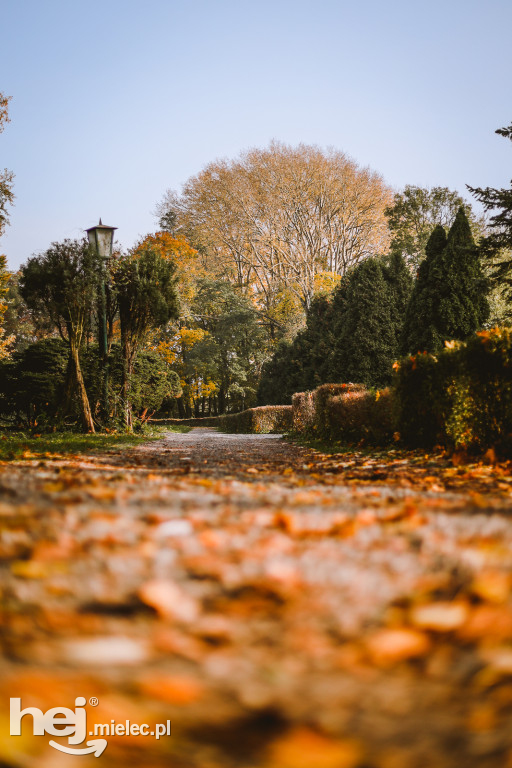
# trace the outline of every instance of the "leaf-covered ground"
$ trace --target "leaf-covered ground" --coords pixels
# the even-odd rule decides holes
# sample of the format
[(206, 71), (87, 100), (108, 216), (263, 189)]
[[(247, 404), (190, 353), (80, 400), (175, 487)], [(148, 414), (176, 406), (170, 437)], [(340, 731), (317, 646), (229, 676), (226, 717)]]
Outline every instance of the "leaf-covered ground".
[[(11, 768), (72, 768), (79, 758), (58, 751), (24, 725), (22, 737), (9, 736), (9, 697), (21, 697), (23, 707), (73, 707), (76, 696), (98, 697), (98, 707), (87, 705), (88, 723), (172, 723), (172, 737), (113, 736), (99, 759), (104, 766), (196, 768), (512, 768), (512, 482), (509, 465), (462, 464), (439, 455), (401, 452), (322, 454), (286, 442), (275, 436), (227, 435), (196, 428), (187, 434), (169, 434), (163, 440), (99, 455), (0, 463), (0, 559), (1, 565), (0, 766)], [(79, 757), (84, 766), (96, 760), (91, 755)]]

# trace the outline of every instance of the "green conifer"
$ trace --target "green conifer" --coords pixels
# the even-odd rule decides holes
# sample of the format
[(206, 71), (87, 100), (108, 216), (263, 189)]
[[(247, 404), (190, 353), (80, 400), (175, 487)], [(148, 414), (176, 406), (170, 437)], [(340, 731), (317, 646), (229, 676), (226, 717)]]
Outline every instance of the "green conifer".
[(435, 319), (438, 286), (434, 284), (432, 268), (436, 261), (440, 257), (446, 246), (447, 242), (446, 232), (441, 225), (437, 225), (430, 236), (425, 249), (426, 258), (420, 265), (409, 303), (406, 310), (405, 319), (402, 333), (401, 350), (402, 354), (424, 350), (432, 350), (436, 348), (439, 342)]
[(413, 353), (424, 350), (434, 352), (442, 349), (446, 340), (454, 339), (463, 340), (467, 338), (485, 322), (489, 315), (489, 305), (486, 298), (488, 283), (482, 272), (479, 249), (475, 246), (466, 214), (461, 206), (446, 239), (443, 227), (436, 227), (427, 246), (427, 258), (420, 268), (415, 286), (407, 312), (402, 345), (402, 353)]
[(399, 354), (398, 344), (406, 304), (409, 296), (410, 284), (405, 264), (400, 254), (393, 254), (390, 264), (386, 265), (381, 259), (369, 258), (356, 267), (350, 275), (346, 292), (346, 298), (335, 327), (335, 341), (331, 359), (330, 381), (361, 383), (370, 386), (381, 386), (391, 383), (392, 362)]

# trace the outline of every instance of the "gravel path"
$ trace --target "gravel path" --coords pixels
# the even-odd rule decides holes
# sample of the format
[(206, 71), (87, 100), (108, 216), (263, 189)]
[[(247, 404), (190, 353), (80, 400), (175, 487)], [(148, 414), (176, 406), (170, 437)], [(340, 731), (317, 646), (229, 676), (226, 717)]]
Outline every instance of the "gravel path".
[[(512, 531), (510, 479), (506, 472), (480, 466), (462, 470), (441, 459), (396, 453), (323, 455), (292, 445), (273, 435), (227, 435), (197, 428), (141, 447), (92, 457), (0, 465), (2, 712), (8, 723), (8, 697), (22, 697), (23, 707), (72, 707), (77, 696), (100, 699), (96, 708), (87, 704), (88, 723), (172, 723), (171, 737), (109, 736), (102, 766), (206, 768), (501, 768), (512, 767)], [(0, 767), (19, 768), (76, 766), (75, 756), (58, 752), (24, 726), (21, 738), (0, 732)]]

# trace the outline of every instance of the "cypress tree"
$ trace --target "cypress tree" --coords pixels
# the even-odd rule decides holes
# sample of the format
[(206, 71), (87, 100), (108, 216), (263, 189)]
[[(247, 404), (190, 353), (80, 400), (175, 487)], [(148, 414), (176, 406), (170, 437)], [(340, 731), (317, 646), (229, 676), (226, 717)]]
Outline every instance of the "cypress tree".
[(395, 358), (399, 356), (401, 340), (407, 308), (410, 301), (413, 285), (413, 280), (405, 259), (403, 253), (397, 250), (392, 250), (388, 266), (386, 272), (390, 293), (390, 320), (393, 336), (393, 344), (394, 348), (393, 355)]
[(420, 265), (409, 303), (407, 307), (401, 340), (401, 354), (423, 350), (433, 351), (439, 344), (438, 335), (435, 323), (435, 316), (438, 286), (434, 285), (432, 267), (445, 249), (447, 242), (446, 232), (441, 225), (436, 225), (425, 247), (426, 258)]
[(486, 298), (488, 283), (482, 272), (479, 251), (474, 242), (466, 214), (461, 206), (447, 237), (441, 227), (436, 227), (427, 245), (427, 258), (421, 266), (408, 310), (404, 330), (402, 351), (406, 353), (426, 350), (432, 352), (439, 351), (444, 345), (445, 340), (453, 339), (464, 340), (482, 325), (489, 316), (489, 305)]
[(388, 267), (381, 259), (370, 258), (361, 263), (351, 272), (346, 291), (346, 299), (335, 327), (335, 341), (331, 359), (330, 377), (332, 381), (361, 383), (370, 386), (381, 386), (391, 383), (392, 363), (399, 353), (398, 344), (405, 306), (408, 296), (406, 268), (401, 255), (394, 255)]

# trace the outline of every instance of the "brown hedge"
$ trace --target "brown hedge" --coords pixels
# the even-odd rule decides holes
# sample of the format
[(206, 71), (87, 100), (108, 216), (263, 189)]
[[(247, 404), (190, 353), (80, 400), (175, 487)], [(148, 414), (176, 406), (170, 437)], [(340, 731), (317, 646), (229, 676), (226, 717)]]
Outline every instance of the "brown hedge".
[(374, 391), (350, 389), (343, 394), (329, 398), (326, 407), (331, 437), (342, 442), (362, 442), (377, 445), (383, 445), (392, 441), (395, 430), (393, 399), (393, 392), (389, 389)]
[(292, 406), (262, 406), (249, 409), (239, 413), (233, 414), (228, 414), (218, 417), (217, 425), (223, 431), (231, 433), (251, 433), (258, 434), (287, 432), (291, 430), (293, 417), (292, 412)]
[(333, 397), (340, 396), (344, 396), (352, 392), (366, 391), (364, 385), (348, 383), (340, 384), (323, 384), (314, 391), (313, 397), (315, 416), (313, 430), (319, 437), (330, 439), (337, 439), (334, 433), (336, 429), (335, 425), (331, 424), (328, 408), (328, 402)]
[(292, 398), (293, 428), (294, 432), (307, 432), (312, 431), (315, 423), (315, 412), (314, 391), (307, 391), (309, 392), (295, 393)]
[(262, 406), (249, 409), (238, 413), (228, 414), (213, 417), (182, 419), (172, 419), (152, 420), (152, 423), (164, 425), (172, 424), (196, 427), (216, 427), (225, 432), (232, 433), (255, 433), (260, 434), (289, 432), (292, 428), (292, 406)]

